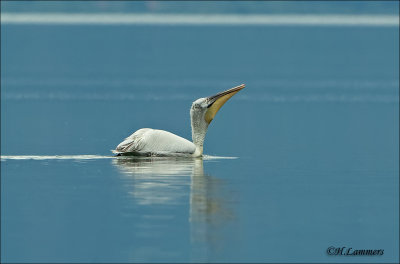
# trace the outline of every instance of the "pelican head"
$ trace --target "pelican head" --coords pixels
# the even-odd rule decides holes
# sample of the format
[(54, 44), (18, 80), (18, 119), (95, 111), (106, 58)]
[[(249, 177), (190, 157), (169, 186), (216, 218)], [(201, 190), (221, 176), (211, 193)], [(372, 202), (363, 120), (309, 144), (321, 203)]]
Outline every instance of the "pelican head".
[(196, 150), (197, 154), (201, 156), (203, 152), (203, 145), (205, 136), (209, 125), (214, 118), (216, 114), (225, 103), (234, 95), (246, 86), (243, 84), (219, 93), (215, 95), (204, 98), (200, 98), (193, 102), (190, 111), (192, 131), (192, 139), (197, 149)]

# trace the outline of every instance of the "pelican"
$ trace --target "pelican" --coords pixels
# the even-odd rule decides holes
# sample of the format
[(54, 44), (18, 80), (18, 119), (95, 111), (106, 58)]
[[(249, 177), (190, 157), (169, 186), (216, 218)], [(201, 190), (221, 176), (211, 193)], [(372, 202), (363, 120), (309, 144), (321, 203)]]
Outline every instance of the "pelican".
[(120, 156), (126, 155), (149, 156), (178, 156), (201, 157), (203, 154), (203, 146), (206, 133), (209, 125), (214, 118), (216, 114), (224, 104), (227, 101), (238, 92), (246, 86), (243, 84), (206, 98), (200, 98), (193, 102), (190, 111), (192, 134), (193, 143), (184, 138), (163, 130), (144, 128), (138, 130), (121, 142), (112, 152)]

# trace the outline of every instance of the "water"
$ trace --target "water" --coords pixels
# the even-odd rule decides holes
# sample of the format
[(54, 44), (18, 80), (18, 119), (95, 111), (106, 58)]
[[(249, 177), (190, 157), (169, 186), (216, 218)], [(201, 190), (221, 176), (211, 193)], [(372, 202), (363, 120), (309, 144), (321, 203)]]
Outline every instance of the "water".
[[(398, 180), (399, 168), (398, 27), (364, 26), (242, 26), (76, 25), (11, 25), (2, 25), (1, 178), (1, 260), (5, 262), (320, 262), (397, 262), (399, 241)], [(122, 139), (139, 128), (148, 127), (167, 130), (190, 139), (189, 107), (194, 100), (232, 87), (245, 82), (247, 87), (232, 98), (219, 112), (210, 127), (206, 138), (204, 159), (115, 159), (110, 152)], [(383, 256), (328, 256), (326, 250), (331, 246), (358, 249), (384, 249)]]

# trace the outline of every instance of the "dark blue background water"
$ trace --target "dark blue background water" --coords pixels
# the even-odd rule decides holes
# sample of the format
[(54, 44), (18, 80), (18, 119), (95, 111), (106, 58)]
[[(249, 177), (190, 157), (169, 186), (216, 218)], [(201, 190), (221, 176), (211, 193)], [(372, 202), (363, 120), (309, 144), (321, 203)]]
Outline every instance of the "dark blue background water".
[[(398, 87), (399, 80), (398, 27), (364, 27), (160, 26), (50, 26), (2, 25), (1, 155), (65, 155), (90, 154), (107, 155), (125, 136), (142, 127), (164, 129), (190, 139), (189, 107), (194, 100), (246, 82), (247, 87), (229, 101), (218, 114), (209, 129), (205, 144), (205, 154), (238, 157), (234, 159), (120, 161), (113, 159), (78, 160), (20, 160), (6, 159), (1, 162), (2, 198), (1, 216), (2, 262), (140, 262), (157, 261), (180, 262), (398, 262), (398, 234), (399, 114)], [(371, 257), (327, 256), (326, 249), (330, 246), (364, 249), (384, 249), (384, 255)]]

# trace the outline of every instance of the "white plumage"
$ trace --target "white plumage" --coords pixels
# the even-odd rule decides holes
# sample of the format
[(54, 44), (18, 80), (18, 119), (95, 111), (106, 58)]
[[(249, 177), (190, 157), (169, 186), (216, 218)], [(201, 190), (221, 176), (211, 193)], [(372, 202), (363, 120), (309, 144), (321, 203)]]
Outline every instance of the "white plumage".
[(147, 128), (143, 128), (138, 130), (128, 137), (122, 142), (118, 145), (114, 153), (140, 153), (144, 155), (167, 155), (171, 153), (187, 155), (191, 155), (195, 153), (196, 147), (193, 143), (181, 137), (166, 131), (162, 130), (153, 129)]
[(209, 125), (223, 104), (239, 91), (245, 87), (244, 84), (230, 89), (212, 96), (205, 98), (201, 98), (193, 102), (192, 106), (190, 110), (193, 143), (179, 136), (173, 134), (167, 131), (147, 128), (140, 129), (138, 130), (121, 142), (113, 152), (119, 155), (134, 155), (157, 156), (185, 156), (200, 157), (203, 153), (203, 146), (206, 133)]

